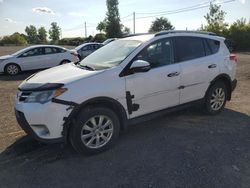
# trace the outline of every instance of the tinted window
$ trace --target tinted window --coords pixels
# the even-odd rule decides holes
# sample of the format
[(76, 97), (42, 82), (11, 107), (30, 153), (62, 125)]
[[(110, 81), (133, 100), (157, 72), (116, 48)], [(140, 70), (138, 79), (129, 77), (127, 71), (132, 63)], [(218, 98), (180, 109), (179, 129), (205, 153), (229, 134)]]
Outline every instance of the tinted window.
[(211, 48), (208, 43), (206, 39), (204, 39), (204, 44), (205, 52), (207, 56), (212, 54), (212, 52)]
[(98, 44), (97, 44), (93, 47), (96, 49), (100, 48), (102, 46)]
[(218, 52), (219, 51), (220, 43), (219, 41), (214, 40), (210, 39), (206, 39), (207, 42), (211, 50), (212, 54), (214, 54)]
[(86, 45), (88, 46), (84, 46), (82, 49), (82, 51), (91, 50), (92, 50), (92, 45)]
[(45, 50), (45, 54), (52, 54), (57, 53), (57, 49), (56, 48), (46, 47)]
[(202, 38), (194, 37), (176, 37), (174, 43), (175, 48), (176, 62), (186, 61), (189, 60), (202, 57), (205, 56), (205, 52), (203, 44), (203, 40)]
[(143, 50), (137, 55), (136, 59), (144, 60), (150, 63), (150, 64), (152, 68), (166, 65), (171, 64), (173, 61), (173, 52), (172, 43), (171, 39), (165, 39), (163, 40), (162, 40), (155, 42), (147, 47)]
[(21, 57), (25, 57), (34, 56), (43, 55), (43, 48), (36, 48), (32, 49), (22, 54)]
[(58, 53), (62, 53), (66, 52), (66, 50), (61, 48), (55, 48), (57, 52)]

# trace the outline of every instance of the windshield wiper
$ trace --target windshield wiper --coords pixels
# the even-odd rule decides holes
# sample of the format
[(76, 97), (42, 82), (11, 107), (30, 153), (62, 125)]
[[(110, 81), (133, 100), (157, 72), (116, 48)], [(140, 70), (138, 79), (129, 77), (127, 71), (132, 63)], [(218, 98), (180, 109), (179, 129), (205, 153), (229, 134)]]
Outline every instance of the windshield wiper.
[(86, 68), (86, 69), (94, 71), (95, 69), (94, 68), (87, 65), (81, 65), (80, 63), (80, 66)]
[(88, 70), (94, 71), (96, 70), (92, 67), (87, 65), (81, 65), (80, 62), (76, 62), (78, 63), (74, 63), (79, 66), (80, 66), (80, 67), (85, 69)]

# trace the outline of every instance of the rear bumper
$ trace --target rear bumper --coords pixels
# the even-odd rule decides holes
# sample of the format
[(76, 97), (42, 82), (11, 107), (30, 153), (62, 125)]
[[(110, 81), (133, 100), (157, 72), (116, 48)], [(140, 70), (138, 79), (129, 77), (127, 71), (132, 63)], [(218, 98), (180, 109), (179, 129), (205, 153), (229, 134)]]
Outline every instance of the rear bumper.
[(35, 139), (41, 142), (46, 143), (58, 143), (63, 142), (63, 137), (59, 138), (51, 139), (44, 139), (38, 136), (37, 135), (33, 130), (27, 121), (25, 117), (24, 113), (21, 112), (15, 109), (15, 114), (17, 121), (20, 126), (27, 134), (31, 136)]
[(237, 85), (237, 81), (238, 80), (234, 79), (231, 84), (231, 91), (234, 91)]

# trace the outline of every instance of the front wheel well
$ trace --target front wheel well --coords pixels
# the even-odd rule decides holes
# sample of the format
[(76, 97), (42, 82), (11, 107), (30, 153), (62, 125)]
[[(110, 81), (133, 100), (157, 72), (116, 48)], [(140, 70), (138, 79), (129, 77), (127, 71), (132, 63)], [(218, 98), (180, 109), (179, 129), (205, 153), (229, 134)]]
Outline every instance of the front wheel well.
[[(116, 113), (119, 119), (120, 125), (121, 130), (126, 130), (127, 115), (125, 110), (121, 103), (114, 99), (106, 97), (98, 97), (86, 101), (81, 104), (74, 109), (68, 117), (69, 117), (68, 122), (69, 120), (72, 127), (72, 123), (74, 123), (76, 118), (80, 111), (84, 108), (92, 108), (97, 106), (100, 107), (105, 107), (110, 109)], [(67, 135), (66, 133), (67, 137), (69, 135), (68, 131), (70, 130), (70, 126), (66, 128)]]
[(16, 63), (7, 63), (4, 67), (5, 72), (8, 65), (16, 65), (20, 70), (21, 72), (21, 67)]

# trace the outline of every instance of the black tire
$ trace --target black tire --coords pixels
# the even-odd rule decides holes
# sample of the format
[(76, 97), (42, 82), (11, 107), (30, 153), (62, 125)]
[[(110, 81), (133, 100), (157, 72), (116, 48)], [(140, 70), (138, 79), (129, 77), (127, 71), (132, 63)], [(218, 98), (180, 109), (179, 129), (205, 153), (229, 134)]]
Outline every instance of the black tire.
[[(224, 109), (226, 102), (228, 94), (226, 85), (221, 81), (217, 81), (217, 82), (210, 86), (210, 87), (206, 95), (205, 100), (205, 112), (210, 115), (214, 115), (218, 114)], [(214, 96), (218, 96), (215, 94), (219, 92), (220, 90), (222, 94), (218, 95), (219, 97), (220, 95), (222, 96), (217, 98)], [(214, 104), (217, 102), (218, 105)], [(223, 96), (222, 93), (223, 93), (225, 94)]]
[(65, 60), (61, 61), (60, 65), (66, 64), (70, 62), (70, 60)]
[[(119, 136), (120, 128), (120, 123), (118, 118), (116, 114), (111, 110), (107, 108), (103, 107), (88, 107), (83, 109), (82, 109), (78, 115), (76, 121), (72, 126), (70, 130), (70, 134), (69, 136), (70, 142), (74, 149), (80, 153), (85, 154), (96, 154), (104, 151), (112, 147)], [(95, 136), (89, 136), (89, 140), (85, 140), (87, 139), (86, 137), (84, 141), (81, 138), (83, 132), (86, 131), (83, 127), (87, 124), (91, 129), (93, 124), (90, 121), (91, 118), (96, 117), (95, 122), (97, 122), (98, 116), (104, 116), (110, 119), (112, 123), (113, 131), (112, 129), (112, 134), (109, 139), (104, 145), (97, 148), (91, 148), (95, 146), (88, 146), (83, 141), (88, 142), (94, 137), (96, 139), (92, 141), (93, 145), (98, 143), (97, 142), (97, 136), (99, 137), (100, 141), (103, 140), (105, 143), (104, 139), (100, 139), (102, 138), (97, 135), (101, 133), (95, 133), (95, 131), (86, 130), (90, 132), (89, 133), (85, 133), (86, 135), (91, 134), (95, 134)], [(100, 122), (100, 118), (99, 120), (98, 124)], [(111, 133), (106, 133), (109, 134)]]
[(4, 69), (5, 73), (12, 76), (19, 74), (21, 71), (20, 67), (16, 64), (14, 63), (9, 63), (11, 64), (7, 64)]

